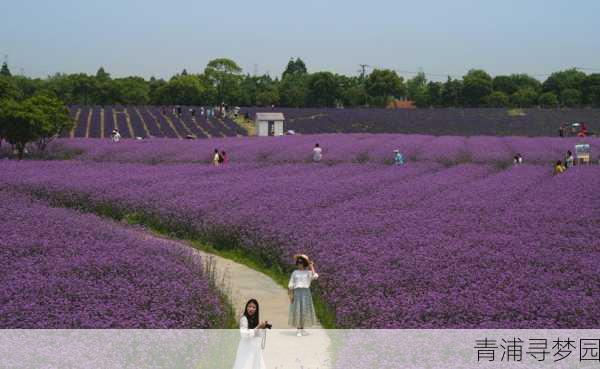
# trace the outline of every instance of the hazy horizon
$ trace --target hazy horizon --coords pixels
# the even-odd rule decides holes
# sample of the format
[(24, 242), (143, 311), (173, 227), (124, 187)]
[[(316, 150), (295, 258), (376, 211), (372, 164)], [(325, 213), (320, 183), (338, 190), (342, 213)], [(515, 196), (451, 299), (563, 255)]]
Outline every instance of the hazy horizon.
[(600, 12), (600, 2), (581, 0), (575, 5), (563, 0), (485, 3), (472, 0), (456, 0), (451, 3), (431, 1), (419, 2), (378, 0), (367, 3), (334, 0), (327, 2), (312, 0), (285, 5), (273, 0), (203, 4), (187, 0), (176, 0), (166, 4), (156, 1), (129, 0), (122, 3), (115, 0), (84, 4), (71, 0), (58, 0), (51, 3), (25, 0), (6, 4), (0, 18), (0, 56), (7, 55), (12, 74), (43, 77), (57, 73), (94, 73), (102, 66), (114, 77), (131, 76), (167, 78), (186, 69), (190, 73), (201, 73), (209, 60), (221, 57), (232, 58), (248, 73), (268, 74), (278, 78), (291, 57), (301, 57), (310, 71), (327, 71), (356, 76), (362, 63), (378, 68), (389, 68), (408, 78), (422, 69), (430, 80), (444, 80), (446, 76), (461, 77), (471, 68), (482, 68), (492, 75), (526, 73), (543, 80), (549, 73), (573, 67), (585, 68), (586, 73), (600, 72), (600, 43), (595, 18)]

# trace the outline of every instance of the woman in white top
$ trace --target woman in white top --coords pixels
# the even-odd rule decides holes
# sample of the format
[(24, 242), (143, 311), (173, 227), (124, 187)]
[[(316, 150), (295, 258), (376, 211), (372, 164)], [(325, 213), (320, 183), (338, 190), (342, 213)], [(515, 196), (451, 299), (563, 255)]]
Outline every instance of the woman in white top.
[(220, 159), (221, 157), (219, 152), (217, 148), (216, 150), (215, 148), (213, 156), (212, 163), (215, 166), (219, 166), (220, 164)]
[(313, 151), (313, 161), (318, 162), (321, 160), (322, 156), (322, 147), (321, 149), (318, 143), (317, 143), (314, 148)]
[(233, 369), (267, 369), (262, 355), (261, 344), (264, 334), (264, 330), (268, 322), (264, 321), (259, 324), (259, 306), (257, 300), (252, 299), (247, 302), (244, 313), (240, 320), (240, 331), (241, 337), (237, 352)]
[(310, 287), (311, 281), (318, 278), (318, 274), (314, 271), (314, 264), (306, 255), (298, 254), (294, 256), (297, 268), (292, 274), (288, 286), (288, 294), (290, 299), (288, 323), (291, 326), (297, 327), (297, 336), (301, 336), (306, 333), (304, 327), (313, 325), (317, 322)]
[(119, 142), (121, 136), (117, 129), (113, 129), (112, 134), (112, 138), (113, 142)]

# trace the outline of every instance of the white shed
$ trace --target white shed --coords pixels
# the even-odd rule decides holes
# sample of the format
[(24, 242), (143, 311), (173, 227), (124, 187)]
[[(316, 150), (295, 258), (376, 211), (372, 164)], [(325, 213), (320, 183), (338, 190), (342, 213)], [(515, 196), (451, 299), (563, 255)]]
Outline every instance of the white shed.
[(283, 129), (285, 119), (283, 113), (269, 112), (264, 113), (256, 113), (255, 120), (256, 128), (256, 132), (257, 136), (284, 136), (284, 127)]

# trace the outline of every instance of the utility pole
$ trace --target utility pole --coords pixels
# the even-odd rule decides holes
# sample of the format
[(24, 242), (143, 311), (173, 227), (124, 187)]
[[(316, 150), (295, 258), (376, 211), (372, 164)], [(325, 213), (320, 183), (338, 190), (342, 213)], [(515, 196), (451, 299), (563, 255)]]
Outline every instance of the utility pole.
[(366, 68), (371, 66), (365, 64), (359, 64), (359, 65), (361, 68), (361, 80), (363, 80), (364, 82)]
[(365, 76), (366, 68), (369, 67), (370, 69), (370, 66), (366, 64), (359, 64), (360, 68), (361, 66), (360, 75), (360, 79), (362, 83), (365, 96), (365, 106), (369, 105), (368, 104), (368, 96), (366, 92), (365, 80)]

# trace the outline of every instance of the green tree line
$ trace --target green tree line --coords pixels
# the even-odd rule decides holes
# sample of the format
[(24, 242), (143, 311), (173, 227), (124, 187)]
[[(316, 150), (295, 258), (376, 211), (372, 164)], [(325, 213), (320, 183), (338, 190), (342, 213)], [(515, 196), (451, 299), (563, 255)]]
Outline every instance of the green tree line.
[(104, 68), (100, 68), (95, 75), (79, 74), (56, 74), (43, 79), (11, 75), (8, 65), (3, 65), (0, 71), (0, 98), (24, 99), (42, 93), (55, 97), (67, 104), (97, 105), (216, 105), (223, 102), (229, 105), (248, 106), (266, 106), (273, 105), (289, 107), (386, 106), (392, 98), (412, 99), (418, 107), (526, 107), (539, 106), (551, 108), (556, 107), (600, 106), (600, 74), (587, 74), (576, 69), (570, 69), (553, 73), (543, 82), (526, 74), (501, 75), (493, 77), (484, 70), (473, 69), (460, 79), (449, 78), (444, 82), (428, 81), (424, 72), (407, 79), (388, 69), (374, 69), (370, 74), (362, 76), (346, 76), (325, 71), (308, 73), (305, 63), (299, 58), (290, 60), (280, 78), (273, 78), (268, 75), (254, 76), (245, 73), (233, 60), (223, 58), (210, 61), (201, 73), (189, 73), (186, 69), (167, 80), (154, 78), (146, 79), (134, 76), (114, 79)]

